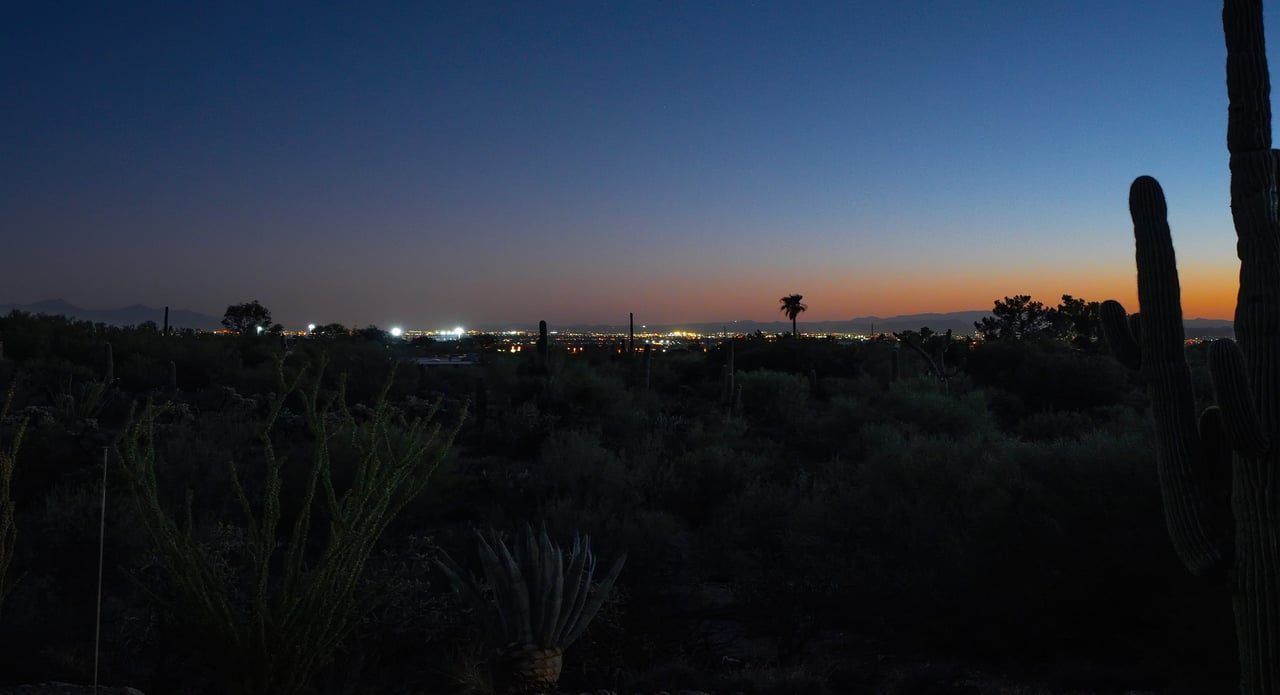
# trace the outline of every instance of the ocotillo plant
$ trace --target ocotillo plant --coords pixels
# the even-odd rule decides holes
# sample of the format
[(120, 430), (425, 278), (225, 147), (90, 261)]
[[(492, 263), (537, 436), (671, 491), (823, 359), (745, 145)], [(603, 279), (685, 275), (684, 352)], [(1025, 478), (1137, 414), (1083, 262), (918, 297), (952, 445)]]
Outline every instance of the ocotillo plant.
[(952, 332), (949, 328), (945, 334), (943, 341), (935, 351), (935, 355), (931, 356), (921, 345), (917, 345), (908, 333), (896, 333), (891, 334), (899, 341), (893, 354), (895, 373), (894, 379), (896, 381), (899, 356), (897, 346), (904, 344), (923, 358), (932, 374), (949, 390), (949, 380), (960, 373), (960, 368), (956, 366), (947, 367), (946, 354), (953, 344)]
[[(1246, 695), (1280, 695), (1280, 474), (1280, 449), (1276, 441), (1280, 433), (1280, 218), (1277, 213), (1276, 153), (1272, 150), (1268, 68), (1266, 60), (1261, 0), (1226, 0), (1222, 16), (1227, 50), (1228, 123), (1227, 134), (1231, 176), (1231, 204), (1241, 268), (1234, 328), (1238, 342), (1219, 340), (1210, 347), (1209, 363), (1217, 405), (1202, 413), (1197, 424), (1190, 371), (1185, 356), (1179, 281), (1162, 188), (1152, 177), (1139, 177), (1130, 188), (1130, 210), (1134, 221), (1140, 313), (1128, 318), (1122, 305), (1110, 300), (1101, 306), (1104, 329), (1114, 354), (1125, 364), (1141, 371), (1149, 392), (1156, 435), (1156, 453), (1167, 527), (1176, 551), (1189, 570), (1198, 575), (1226, 575), (1233, 581), (1233, 600), (1240, 665), (1240, 691)], [(1214, 502), (1222, 496), (1214, 484), (1230, 466), (1230, 510)]]
[[(210, 655), (228, 677), (226, 692), (242, 695), (295, 695), (302, 692), (333, 654), (341, 640), (352, 632), (375, 598), (359, 587), (359, 579), (376, 542), (399, 513), (424, 487), (448, 450), (466, 413), (446, 430), (436, 420), (439, 401), (424, 418), (408, 421), (386, 400), (392, 381), (389, 377), (365, 419), (358, 419), (347, 409), (343, 385), (336, 392), (322, 391), (324, 360), (315, 374), (286, 377), (283, 358), (277, 358), (277, 392), (259, 429), (258, 455), (263, 459), (252, 469), (235, 459), (228, 463), (232, 492), (241, 512), (239, 523), (224, 524), (244, 540), (222, 568), (211, 556), (192, 522), (192, 491), (179, 511), (162, 499), (157, 474), (165, 466), (163, 441), (176, 432), (163, 406), (148, 406), (134, 415), (117, 442), (117, 453), (143, 523), (151, 539), (168, 585), (153, 590), (190, 626), (209, 636), (215, 648)], [(310, 462), (286, 468), (283, 456), (276, 456), (273, 429), (296, 392), (312, 446)], [(281, 494), (292, 475), (300, 497), (297, 505), (282, 504)], [(345, 484), (335, 480), (334, 461), (347, 462), (355, 468)], [(243, 470), (255, 470), (261, 481), (259, 489), (240, 483)]]

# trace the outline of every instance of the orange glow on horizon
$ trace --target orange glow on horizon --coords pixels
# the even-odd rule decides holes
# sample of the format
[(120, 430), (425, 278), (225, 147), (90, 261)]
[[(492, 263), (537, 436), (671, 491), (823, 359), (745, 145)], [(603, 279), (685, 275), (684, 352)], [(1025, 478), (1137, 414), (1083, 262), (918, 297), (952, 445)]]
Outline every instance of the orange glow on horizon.
[[(584, 294), (571, 284), (547, 286), (544, 292), (500, 296), (508, 311), (518, 304), (522, 314), (561, 323), (625, 324), (628, 312), (634, 312), (637, 328), (644, 324), (715, 323), (742, 320), (790, 323), (780, 309), (779, 298), (792, 293), (802, 294), (808, 309), (799, 316), (799, 323), (963, 311), (989, 311), (996, 300), (1023, 293), (1044, 304), (1055, 307), (1065, 293), (1089, 301), (1116, 299), (1130, 311), (1137, 311), (1136, 273), (1130, 259), (1119, 259), (1113, 263), (1092, 266), (1074, 265), (1004, 268), (997, 266), (965, 267), (934, 271), (919, 269), (806, 274), (771, 268), (749, 273), (688, 274), (668, 277), (640, 288), (627, 283), (604, 284), (599, 290)], [(1230, 320), (1234, 314), (1239, 270), (1226, 264), (1184, 262), (1180, 270), (1184, 317)]]
[[(1135, 271), (1083, 272), (1077, 269), (1041, 269), (1029, 271), (975, 273), (966, 270), (906, 276), (891, 274), (845, 278), (812, 278), (805, 281), (778, 283), (771, 278), (742, 283), (727, 301), (712, 300), (719, 308), (710, 313), (744, 320), (781, 321), (786, 318), (778, 309), (778, 297), (795, 292), (801, 293), (809, 309), (800, 315), (799, 321), (829, 321), (871, 316), (889, 317), (903, 315), (991, 309), (997, 299), (1024, 293), (1049, 306), (1057, 305), (1065, 293), (1088, 301), (1119, 300), (1130, 312), (1138, 310)], [(1238, 283), (1237, 269), (1187, 264), (1180, 273), (1184, 317), (1230, 320), (1234, 313)], [(672, 317), (682, 321), (717, 320), (686, 305)], [(654, 315), (663, 313), (658, 308), (675, 310), (677, 306), (652, 297)]]

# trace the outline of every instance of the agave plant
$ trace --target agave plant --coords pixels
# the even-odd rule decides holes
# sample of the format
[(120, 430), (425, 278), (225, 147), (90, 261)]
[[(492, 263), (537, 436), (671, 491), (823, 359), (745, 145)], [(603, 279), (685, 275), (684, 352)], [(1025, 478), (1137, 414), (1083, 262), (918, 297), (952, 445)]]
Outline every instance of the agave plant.
[(561, 671), (563, 651), (581, 636), (607, 597), (626, 560), (625, 553), (616, 560), (603, 578), (594, 583), (596, 562), (588, 536), (576, 534), (568, 554), (550, 540), (545, 528), (537, 534), (527, 525), (522, 539), (509, 546), (494, 533), (491, 541), (478, 533), (478, 551), (484, 576), (483, 583), (446, 554), (438, 564), (460, 595), (490, 621), (490, 636), (498, 647), (492, 670), (495, 690), (500, 695), (529, 695), (554, 692)]

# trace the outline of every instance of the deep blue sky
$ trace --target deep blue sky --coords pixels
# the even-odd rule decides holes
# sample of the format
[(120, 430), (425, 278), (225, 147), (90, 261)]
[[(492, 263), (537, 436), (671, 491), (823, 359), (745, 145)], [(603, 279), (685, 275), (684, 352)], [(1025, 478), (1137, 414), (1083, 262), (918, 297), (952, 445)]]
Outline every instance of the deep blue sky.
[(0, 231), (5, 241), (0, 303), (60, 297), (95, 309), (141, 302), (221, 314), (227, 304), (258, 298), (290, 327), (311, 321), (420, 327), (537, 322), (623, 322), (629, 311), (650, 322), (780, 319), (778, 296), (803, 292), (811, 320), (980, 308), (1013, 293), (1133, 299), (1133, 259), (1126, 195), (1133, 176), (1155, 174), (1168, 193), (1190, 316), (1230, 316), (1236, 266), (1227, 198), (1224, 61), (1219, 5), (1201, 0), (1047, 1), (649, 2), (437, 2), (344, 4), (38, 3), (7, 5), (0, 23), (0, 152)]

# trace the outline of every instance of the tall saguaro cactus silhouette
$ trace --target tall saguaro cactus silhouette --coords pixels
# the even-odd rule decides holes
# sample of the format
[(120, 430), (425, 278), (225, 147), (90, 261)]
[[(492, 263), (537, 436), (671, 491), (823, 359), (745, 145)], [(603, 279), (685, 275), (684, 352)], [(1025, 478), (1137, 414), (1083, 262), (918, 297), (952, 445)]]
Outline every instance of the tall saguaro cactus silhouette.
[[(1130, 188), (1130, 207), (1135, 229), (1140, 314), (1129, 317), (1119, 303), (1110, 300), (1101, 307), (1105, 332), (1118, 359), (1141, 372), (1149, 390), (1157, 443), (1157, 458), (1166, 522), (1175, 550), (1189, 570), (1198, 575), (1221, 573), (1231, 577), (1241, 676), (1240, 691), (1246, 695), (1280, 695), (1280, 450), (1275, 441), (1280, 435), (1280, 217), (1277, 212), (1276, 152), (1272, 150), (1269, 73), (1266, 60), (1261, 0), (1224, 0), (1223, 23), (1227, 50), (1228, 122), (1232, 210), (1241, 268), (1234, 328), (1237, 341), (1221, 340), (1211, 345), (1209, 362), (1217, 405), (1196, 417), (1189, 369), (1185, 358), (1180, 289), (1163, 192), (1154, 178), (1140, 177)], [(1230, 509), (1215, 501), (1225, 498), (1226, 478), (1230, 478)]]

